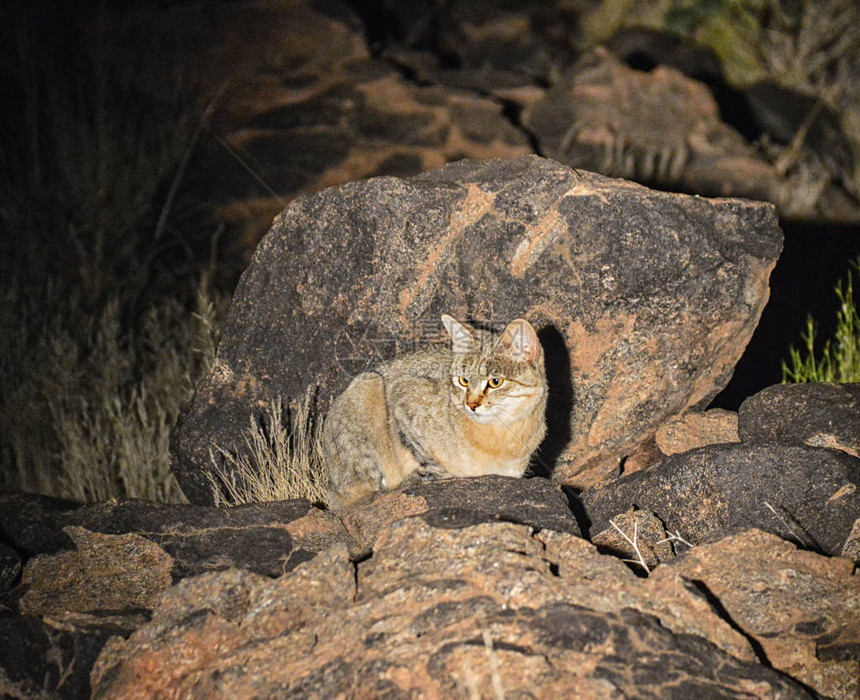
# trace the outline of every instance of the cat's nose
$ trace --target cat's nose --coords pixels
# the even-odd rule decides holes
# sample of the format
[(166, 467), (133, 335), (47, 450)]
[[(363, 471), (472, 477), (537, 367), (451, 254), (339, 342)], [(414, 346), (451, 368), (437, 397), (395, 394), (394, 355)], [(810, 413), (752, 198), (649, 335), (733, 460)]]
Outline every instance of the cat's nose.
[(467, 406), (474, 412), (480, 404), (480, 402), (478, 401), (467, 401)]

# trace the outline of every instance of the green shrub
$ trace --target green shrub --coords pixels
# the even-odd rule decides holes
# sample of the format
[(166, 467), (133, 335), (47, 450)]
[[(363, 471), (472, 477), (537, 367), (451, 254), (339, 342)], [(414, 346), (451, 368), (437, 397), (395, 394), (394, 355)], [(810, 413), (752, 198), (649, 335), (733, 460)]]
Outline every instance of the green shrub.
[[(816, 327), (813, 318), (808, 318), (806, 331), (802, 334), (803, 348), (799, 350), (792, 347), (790, 351), (790, 362), (782, 364), (783, 382), (860, 382), (860, 314), (853, 298), (854, 275), (850, 270), (845, 281), (840, 280), (835, 290), (840, 302), (840, 307), (837, 313), (837, 325), (834, 337), (825, 342), (820, 354), (816, 357)], [(860, 259), (853, 266), (860, 272)]]

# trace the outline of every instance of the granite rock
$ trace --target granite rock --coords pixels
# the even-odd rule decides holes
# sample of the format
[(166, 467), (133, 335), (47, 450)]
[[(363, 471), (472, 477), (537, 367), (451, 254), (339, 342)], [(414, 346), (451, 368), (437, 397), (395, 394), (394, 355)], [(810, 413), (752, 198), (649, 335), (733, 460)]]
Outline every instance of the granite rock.
[(738, 411), (738, 427), (741, 439), (747, 442), (768, 442), (784, 444), (803, 444), (840, 450), (855, 457), (860, 457), (860, 384), (852, 383), (837, 384), (821, 382), (822, 383), (781, 384), (768, 387), (745, 400)]
[(21, 494), (0, 495), (0, 536), (24, 558), (75, 549), (67, 528), (71, 526), (106, 535), (132, 535), (143, 538), (157, 545), (172, 559), (171, 576), (174, 581), (207, 571), (236, 567), (245, 568), (265, 575), (276, 576), (311, 558), (337, 541), (343, 542), (356, 556), (363, 549), (346, 531), (337, 517), (300, 500), (255, 504), (224, 509), (186, 505), (173, 505), (130, 499), (76, 507), (68, 502)]
[(358, 372), (419, 343), (442, 338), (439, 316), (444, 313), (494, 324), (524, 316), (540, 329), (551, 391), (547, 415), (549, 431), (534, 467), (580, 487), (604, 480), (624, 458), (652, 439), (658, 427), (674, 416), (705, 405), (725, 386), (755, 327), (768, 295), (768, 279), (783, 240), (771, 205), (735, 200), (715, 200), (656, 192), (634, 184), (571, 169), (546, 159), (528, 157), (505, 161), (464, 161), (410, 179), (377, 178), (302, 197), (282, 212), (258, 248), (235, 293), (215, 363), (182, 416), (172, 438), (172, 467), (186, 496), (194, 503), (212, 503), (208, 472), (212, 443), (241, 453), (249, 416), (278, 397), (285, 402), (298, 399), (318, 385), (319, 412)]
[(839, 555), (860, 512), (860, 460), (838, 451), (808, 446), (739, 443), (708, 446), (667, 457), (656, 466), (621, 478), (610, 484), (585, 490), (580, 497), (590, 523), (590, 537), (609, 528), (609, 519), (634, 507), (653, 511), (670, 531), (677, 532), (687, 541), (698, 544), (735, 528), (759, 528), (816, 551), (832, 555)]
[(737, 413), (721, 409), (711, 409), (704, 412), (690, 412), (669, 421), (659, 428), (655, 437), (657, 447), (663, 455), (677, 454), (708, 445), (740, 442)]
[(830, 558), (797, 549), (790, 543), (758, 530), (748, 530), (703, 547), (696, 547), (670, 565), (655, 572), (654, 580), (669, 573), (694, 582), (710, 599), (718, 601), (733, 624), (753, 642), (760, 657), (775, 668), (800, 681), (826, 697), (850, 699), (860, 694), (860, 649), (857, 642), (860, 629), (860, 579), (851, 562), (838, 557)]
[(813, 697), (804, 687), (753, 659), (746, 641), (718, 617), (702, 595), (676, 577), (673, 584), (650, 587), (614, 558), (599, 555), (589, 544), (572, 535), (550, 531), (535, 534), (529, 527), (508, 523), (486, 523), (442, 530), (417, 517), (390, 524), (380, 536), (372, 558), (353, 566), (343, 546), (337, 546), (275, 581), (238, 570), (210, 573), (181, 582), (163, 597), (151, 620), (126, 640), (117, 638), (107, 644), (93, 670), (93, 698), (145, 698), (169, 691), (191, 697), (277, 696), (281, 697), (364, 696), (512, 697), (524, 691), (537, 696), (652, 697), (666, 693)]

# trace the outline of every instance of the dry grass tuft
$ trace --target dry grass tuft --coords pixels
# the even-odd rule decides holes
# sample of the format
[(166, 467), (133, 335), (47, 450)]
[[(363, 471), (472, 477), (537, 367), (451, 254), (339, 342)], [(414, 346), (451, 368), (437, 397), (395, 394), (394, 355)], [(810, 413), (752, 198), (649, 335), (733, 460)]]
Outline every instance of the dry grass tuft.
[(185, 500), (168, 466), (168, 437), (181, 409), (193, 394), (193, 387), (212, 363), (217, 337), (217, 319), (227, 302), (223, 296), (213, 300), (203, 284), (198, 291), (197, 313), (189, 313), (178, 301), (166, 298), (152, 304), (138, 324), (124, 328), (120, 299), (114, 295), (97, 316), (84, 316), (74, 307), (66, 309), (68, 317), (36, 315), (25, 319), (5, 305), (1, 313), (4, 327), (16, 321), (18, 332), (4, 334), (0, 342), (0, 445), (3, 451), (0, 488), (36, 492), (84, 502), (101, 501), (110, 498), (136, 497), (166, 502), (181, 502)]
[(277, 399), (267, 408), (259, 419), (251, 416), (249, 429), (245, 434), (247, 454), (237, 454), (216, 445), (210, 452), (212, 470), (208, 474), (217, 506), (225, 506), (303, 498), (315, 503), (325, 504), (327, 477), (320, 443), (321, 423), (313, 409), (314, 396), (310, 391), (303, 400), (285, 412), (281, 400)]
[(0, 116), (5, 138), (0, 143), (0, 458), (0, 490), (27, 491), (87, 502), (129, 497), (169, 501), (185, 500), (167, 466), (167, 439), (177, 415), (214, 357), (218, 319), (226, 304), (227, 295), (209, 287), (215, 267), (201, 253), (215, 260), (208, 230), (179, 230), (171, 216), (172, 195), (206, 116), (194, 74), (177, 64), (175, 72), (152, 69), (150, 37), (136, 36), (130, 27), (108, 31), (104, 6), (99, 17), (69, 11), (64, 42), (43, 31), (39, 14), (9, 15), (8, 36), (18, 40), (3, 47), (10, 69), (6, 110)]

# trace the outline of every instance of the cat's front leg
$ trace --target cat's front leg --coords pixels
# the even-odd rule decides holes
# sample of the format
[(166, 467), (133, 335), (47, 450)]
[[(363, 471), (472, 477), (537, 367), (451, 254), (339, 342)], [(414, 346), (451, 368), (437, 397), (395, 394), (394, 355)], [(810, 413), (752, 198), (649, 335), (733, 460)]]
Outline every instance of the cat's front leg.
[(323, 427), (321, 444), (329, 479), (327, 491), (329, 505), (334, 508), (341, 508), (368, 500), (376, 493), (391, 488), (388, 477), (396, 465), (393, 445), (389, 434), (383, 380), (378, 374), (367, 372), (356, 377), (342, 394), (333, 401)]

